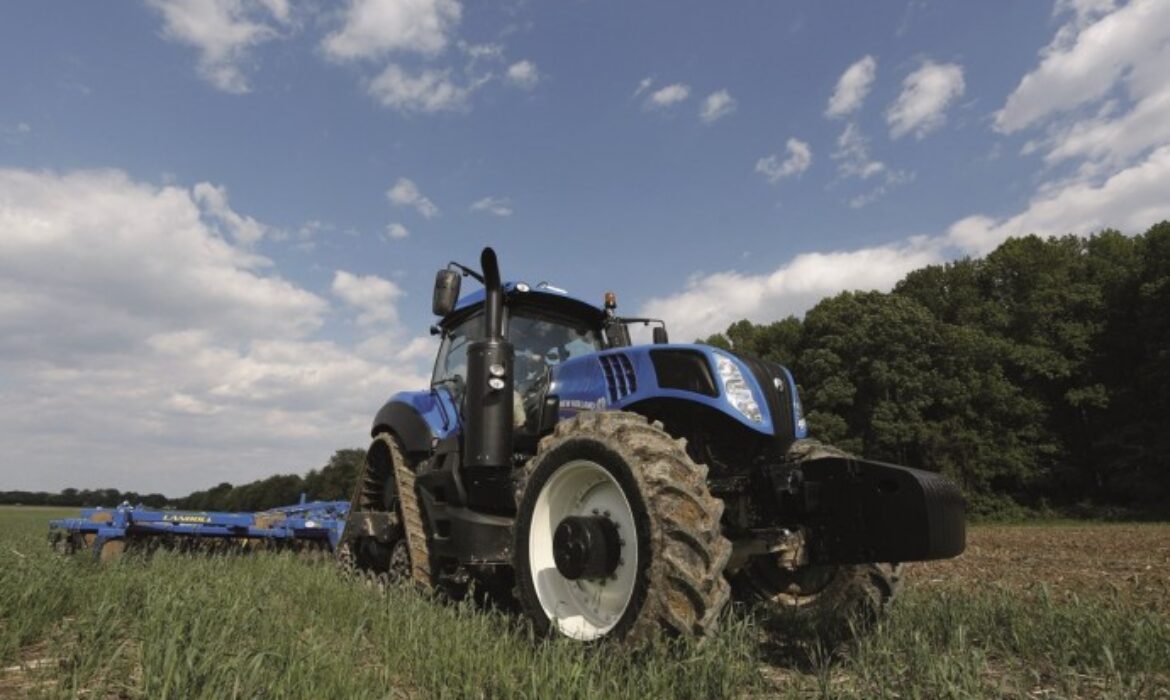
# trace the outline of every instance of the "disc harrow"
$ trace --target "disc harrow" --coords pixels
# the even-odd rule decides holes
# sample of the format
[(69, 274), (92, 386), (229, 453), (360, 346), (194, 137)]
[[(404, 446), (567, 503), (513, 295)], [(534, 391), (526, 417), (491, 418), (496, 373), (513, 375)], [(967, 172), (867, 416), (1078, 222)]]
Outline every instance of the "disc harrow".
[(256, 512), (226, 512), (161, 510), (125, 503), (115, 508), (91, 508), (82, 510), (80, 517), (54, 520), (49, 523), (49, 540), (54, 549), (66, 554), (88, 552), (99, 561), (115, 560), (127, 547), (149, 551), (160, 548), (197, 552), (241, 552), (262, 549), (283, 549), (334, 552), (340, 542), (350, 505), (347, 501), (313, 501)]

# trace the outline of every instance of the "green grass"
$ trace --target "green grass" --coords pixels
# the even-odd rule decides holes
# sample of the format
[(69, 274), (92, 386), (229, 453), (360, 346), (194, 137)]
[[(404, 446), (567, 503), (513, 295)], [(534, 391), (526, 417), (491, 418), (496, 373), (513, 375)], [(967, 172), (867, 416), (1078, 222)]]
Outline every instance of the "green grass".
[(908, 592), (875, 632), (834, 653), (811, 641), (777, 650), (741, 612), (732, 616), (717, 637), (698, 644), (682, 640), (633, 655), (615, 647), (532, 640), (522, 619), (461, 604), (430, 601), (406, 588), (380, 593), (340, 580), (327, 561), (308, 561), (285, 554), (227, 557), (189, 557), (164, 552), (147, 559), (132, 556), (104, 568), (81, 557), (63, 558), (48, 551), (44, 523), (58, 513), (0, 508), (0, 668), (17, 667), (0, 673), (0, 696), (173, 698), (222, 697), (364, 698), (417, 697), (628, 698), (797, 697), (1018, 697), (1037, 690), (1058, 697), (1154, 697), (1170, 695), (1170, 620), (1108, 598), (1087, 600), (1039, 594), (1024, 598), (988, 583)]

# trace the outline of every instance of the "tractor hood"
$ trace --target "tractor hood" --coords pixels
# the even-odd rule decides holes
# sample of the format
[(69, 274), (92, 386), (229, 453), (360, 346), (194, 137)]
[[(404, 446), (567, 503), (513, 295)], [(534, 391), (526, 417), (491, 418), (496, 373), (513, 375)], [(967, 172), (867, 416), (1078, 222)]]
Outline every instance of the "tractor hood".
[(723, 413), (750, 429), (763, 434), (792, 439), (805, 437), (807, 433), (803, 412), (791, 374), (782, 366), (706, 345), (692, 344), (663, 344), (626, 347), (570, 359), (552, 368), (550, 392), (559, 398), (561, 419), (585, 410), (628, 409), (645, 400), (668, 399), (699, 403)]

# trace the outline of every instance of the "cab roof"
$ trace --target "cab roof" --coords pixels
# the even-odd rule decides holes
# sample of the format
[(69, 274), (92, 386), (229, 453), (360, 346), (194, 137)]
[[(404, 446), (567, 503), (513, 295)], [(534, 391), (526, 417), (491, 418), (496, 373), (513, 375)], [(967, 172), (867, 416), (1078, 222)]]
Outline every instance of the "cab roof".
[[(604, 316), (603, 308), (570, 295), (567, 291), (543, 282), (536, 285), (530, 285), (521, 281), (509, 281), (502, 284), (506, 305), (522, 304), (531, 308), (546, 309), (555, 313), (584, 318), (600, 323)], [(440, 325), (446, 327), (464, 319), (474, 308), (483, 304), (486, 294), (482, 287), (458, 299), (454, 311), (441, 320)]]

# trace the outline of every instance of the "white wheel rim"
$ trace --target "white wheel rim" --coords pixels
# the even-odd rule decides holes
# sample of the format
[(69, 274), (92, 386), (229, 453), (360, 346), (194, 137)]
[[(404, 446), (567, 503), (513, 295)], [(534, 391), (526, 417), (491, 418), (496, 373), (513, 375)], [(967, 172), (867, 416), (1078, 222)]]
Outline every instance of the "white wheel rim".
[[(533, 585), (544, 612), (559, 631), (570, 638), (587, 641), (604, 636), (620, 621), (628, 606), (634, 591), (638, 566), (637, 533), (632, 509), (620, 485), (611, 473), (596, 463), (588, 460), (576, 460), (560, 466), (542, 487), (535, 504), (528, 536), (528, 562)], [(565, 578), (557, 569), (553, 555), (553, 535), (558, 525), (567, 516), (607, 515), (617, 527), (622, 544), (619, 564), (611, 576), (603, 581)]]

